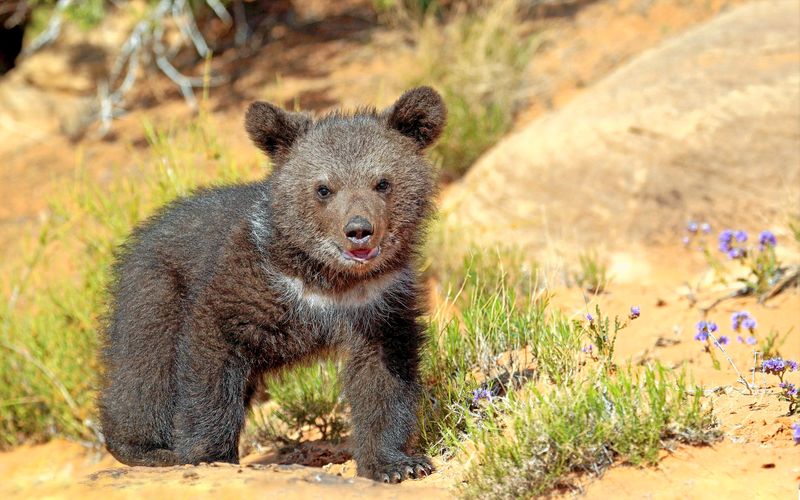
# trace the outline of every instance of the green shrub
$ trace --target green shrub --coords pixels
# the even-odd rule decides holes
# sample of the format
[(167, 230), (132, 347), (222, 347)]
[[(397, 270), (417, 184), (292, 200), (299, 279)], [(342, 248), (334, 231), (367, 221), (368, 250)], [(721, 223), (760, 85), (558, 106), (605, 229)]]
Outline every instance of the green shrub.
[[(465, 443), (475, 443), (479, 456), (471, 458), (462, 491), (465, 496), (480, 498), (524, 498), (547, 492), (576, 472), (600, 472), (618, 458), (634, 464), (657, 461), (658, 450), (674, 442), (707, 443), (719, 437), (713, 417), (701, 398), (702, 390), (689, 388), (685, 377), (660, 366), (618, 368), (612, 359), (614, 338), (627, 323), (601, 316), (599, 309), (591, 320), (572, 321), (555, 312), (547, 312), (547, 296), (534, 292), (520, 294), (511, 273), (490, 260), (465, 260), (462, 283), (453, 299), (458, 312), (448, 320), (437, 319), (431, 323), (423, 370), (428, 397), (423, 408), (422, 441), (433, 455), (452, 456), (465, 449)], [(585, 350), (588, 341), (598, 345), (597, 351)]]
[(627, 367), (612, 375), (603, 370), (596, 371), (584, 379), (545, 388), (530, 386), (518, 396), (499, 403), (497, 412), (507, 417), (503, 420), (496, 418), (492, 425), (484, 425), (475, 429), (478, 458), (467, 472), (462, 492), (468, 498), (527, 498), (547, 492), (557, 485), (566, 485), (568, 475), (578, 472), (594, 474), (600, 472), (618, 459), (632, 464), (657, 463), (659, 449), (677, 441), (696, 444), (718, 440), (719, 434), (713, 417), (701, 400), (702, 390), (690, 391), (683, 376), (676, 376), (670, 371), (658, 365), (641, 369)]
[(298, 441), (303, 430), (312, 427), (318, 430), (322, 439), (336, 441), (340, 440), (347, 429), (337, 376), (339, 364), (329, 360), (306, 366), (301, 366), (287, 371), (280, 378), (267, 378), (267, 390), (270, 400), (274, 405), (272, 411), (266, 415), (261, 415), (261, 420), (254, 419), (255, 425), (261, 428), (262, 435), (271, 441), (281, 442), (288, 441)]
[(416, 44), (412, 72), (405, 85), (431, 85), (441, 92), (448, 108), (448, 124), (441, 138), (432, 151), (433, 158), (440, 163), (443, 180), (450, 181), (460, 177), (482, 153), (497, 142), (511, 127), (516, 112), (524, 98), (524, 77), (534, 46), (535, 38), (525, 33), (519, 14), (519, 0), (504, 0), (497, 2), (475, 2), (474, 8), (468, 10), (458, 9), (443, 21), (431, 13), (412, 31)]

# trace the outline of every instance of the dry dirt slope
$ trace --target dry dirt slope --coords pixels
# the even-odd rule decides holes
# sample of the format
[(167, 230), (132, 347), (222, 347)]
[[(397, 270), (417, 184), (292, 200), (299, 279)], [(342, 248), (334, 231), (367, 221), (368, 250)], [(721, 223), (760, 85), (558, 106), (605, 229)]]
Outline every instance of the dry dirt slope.
[(478, 162), (463, 181), (444, 194), (444, 218), (449, 228), (470, 227), (469, 235), (488, 243), (509, 242), (540, 248), (548, 241), (563, 241), (589, 247), (609, 241), (627, 245), (631, 240), (652, 243), (675, 238), (675, 231), (690, 218), (754, 229), (773, 223), (785, 224), (787, 209), (797, 211), (800, 193), (800, 4), (796, 0), (759, 1), (733, 9), (638, 56), (554, 114), (546, 115), (501, 142)]

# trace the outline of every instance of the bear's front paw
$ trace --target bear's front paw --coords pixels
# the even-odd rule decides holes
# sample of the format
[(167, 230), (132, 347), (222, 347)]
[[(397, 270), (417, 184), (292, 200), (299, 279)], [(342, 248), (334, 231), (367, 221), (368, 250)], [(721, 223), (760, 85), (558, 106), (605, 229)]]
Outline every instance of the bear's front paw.
[(435, 469), (430, 460), (424, 456), (407, 456), (401, 459), (387, 463), (381, 464), (374, 467), (374, 472), (373, 476), (376, 481), (388, 483), (398, 483), (407, 478), (418, 479), (430, 475)]

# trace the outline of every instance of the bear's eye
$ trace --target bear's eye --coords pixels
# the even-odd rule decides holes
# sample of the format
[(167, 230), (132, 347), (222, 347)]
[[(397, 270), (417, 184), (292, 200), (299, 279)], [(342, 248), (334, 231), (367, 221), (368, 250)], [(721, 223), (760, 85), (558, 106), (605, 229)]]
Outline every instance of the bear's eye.
[(317, 193), (320, 198), (324, 199), (328, 197), (332, 194), (332, 192), (326, 185), (322, 185), (317, 188)]
[(390, 185), (388, 181), (386, 179), (382, 179), (376, 184), (375, 189), (380, 192), (384, 192), (388, 191)]

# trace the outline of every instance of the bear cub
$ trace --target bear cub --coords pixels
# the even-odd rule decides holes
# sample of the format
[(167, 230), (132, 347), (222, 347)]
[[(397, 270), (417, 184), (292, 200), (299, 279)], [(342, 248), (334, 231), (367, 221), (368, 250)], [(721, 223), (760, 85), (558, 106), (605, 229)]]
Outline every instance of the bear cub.
[(263, 101), (250, 104), (244, 123), (251, 140), (271, 158), (274, 169), (266, 179), (253, 183), (202, 190), (170, 204), (133, 231), (115, 263), (111, 305), (102, 353), (105, 372), (98, 403), (107, 448), (115, 458), (128, 465), (161, 466), (207, 462), (238, 462), (238, 443), (248, 407), (265, 374), (336, 351), (346, 358), (341, 378), (352, 416), (352, 444), (359, 475), (390, 483), (426, 475), (434, 470), (428, 457), (412, 454), (420, 392), (418, 373), (425, 295), (413, 265), (425, 222), (432, 210), (436, 178), (423, 153), (441, 134), (446, 118), (445, 104), (433, 88), (421, 87), (406, 92), (386, 111), (360, 110), (351, 114), (336, 112), (316, 120), (305, 114), (287, 112)]

